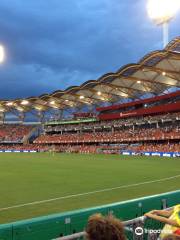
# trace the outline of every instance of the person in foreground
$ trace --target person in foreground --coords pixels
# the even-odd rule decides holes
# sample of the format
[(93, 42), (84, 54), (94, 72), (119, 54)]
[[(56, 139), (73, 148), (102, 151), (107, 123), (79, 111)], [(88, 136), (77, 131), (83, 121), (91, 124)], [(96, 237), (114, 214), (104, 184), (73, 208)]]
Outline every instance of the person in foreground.
[(89, 240), (126, 240), (126, 238), (124, 232), (123, 224), (117, 219), (110, 215), (108, 216), (103, 216), (100, 214), (94, 214), (89, 218), (88, 223), (86, 229), (86, 238)]
[(180, 204), (178, 205), (177, 205), (171, 210), (154, 210), (149, 212), (145, 214), (146, 217), (165, 223), (165, 225), (160, 235), (160, 239), (167, 240), (172, 240), (176, 239), (180, 240)]

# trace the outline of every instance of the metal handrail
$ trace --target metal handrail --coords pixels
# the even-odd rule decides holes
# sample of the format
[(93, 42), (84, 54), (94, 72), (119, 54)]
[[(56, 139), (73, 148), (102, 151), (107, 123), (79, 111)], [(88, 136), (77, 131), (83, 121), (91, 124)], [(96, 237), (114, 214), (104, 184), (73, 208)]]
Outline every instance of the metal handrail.
[(84, 231), (82, 232), (76, 233), (69, 235), (54, 239), (52, 240), (69, 240), (78, 239), (78, 238), (86, 236), (86, 232)]
[[(85, 231), (81, 231), (83, 232), (76, 233), (69, 235), (61, 237), (60, 237), (52, 240), (69, 240), (78, 239), (78, 238), (86, 236), (87, 233)], [(146, 221), (145, 220), (148, 218), (146, 216), (142, 216), (140, 217), (139, 217), (125, 221), (122, 222), (123, 226), (124, 224), (125, 229), (126, 229), (128, 225), (133, 225), (137, 223), (142, 222), (142, 223)], [(170, 210), (174, 207), (172, 207), (164, 209), (165, 210)]]

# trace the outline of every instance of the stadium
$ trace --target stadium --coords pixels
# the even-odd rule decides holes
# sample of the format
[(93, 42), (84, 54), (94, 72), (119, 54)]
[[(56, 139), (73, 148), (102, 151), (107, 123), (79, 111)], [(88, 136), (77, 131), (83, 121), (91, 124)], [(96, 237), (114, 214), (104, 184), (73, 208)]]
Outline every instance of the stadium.
[[(159, 50), (148, 53), (136, 63), (123, 66), (115, 72), (107, 73), (95, 80), (89, 80), (77, 86), (70, 86), (64, 90), (59, 90), (38, 96), (9, 99), (0, 99), (0, 233), (0, 240), (77, 239), (83, 239), (86, 234), (85, 230), (89, 217), (96, 213), (114, 216), (122, 221), (127, 239), (157, 239), (166, 222), (161, 222), (144, 214), (156, 209), (166, 211), (172, 211), (173, 207), (180, 205), (180, 89), (180, 37), (176, 37), (167, 44), (163, 50)], [(180, 233), (180, 226), (178, 220), (176, 226), (177, 240)], [(8, 115), (15, 116), (15, 120), (9, 120)]]

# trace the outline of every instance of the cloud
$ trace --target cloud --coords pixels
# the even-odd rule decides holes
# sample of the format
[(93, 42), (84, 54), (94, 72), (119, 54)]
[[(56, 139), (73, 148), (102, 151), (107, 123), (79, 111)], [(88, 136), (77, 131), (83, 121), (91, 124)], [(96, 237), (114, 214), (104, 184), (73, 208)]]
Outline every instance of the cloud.
[[(1, 86), (0, 90), (1, 98), (14, 98), (39, 95), (45, 92), (49, 93), (58, 89), (64, 89), (72, 85), (78, 85), (87, 80), (91, 79), (95, 79), (108, 72), (115, 71), (125, 64), (137, 61), (147, 53), (161, 47), (161, 31), (150, 22), (145, 9), (146, 0), (140, 0), (136, 1), (130, 0), (125, 1), (113, 0), (91, 0), (76, 0), (60, 1), (58, 0), (46, 1), (41, 0), (37, 1), (33, 0), (29, 1), (17, 0), (1, 0), (0, 5), (1, 14), (0, 29), (0, 41), (5, 45), (7, 53), (7, 59), (3, 66), (0, 67), (0, 72)], [(178, 23), (178, 17), (172, 21), (171, 32), (171, 38), (179, 34)]]

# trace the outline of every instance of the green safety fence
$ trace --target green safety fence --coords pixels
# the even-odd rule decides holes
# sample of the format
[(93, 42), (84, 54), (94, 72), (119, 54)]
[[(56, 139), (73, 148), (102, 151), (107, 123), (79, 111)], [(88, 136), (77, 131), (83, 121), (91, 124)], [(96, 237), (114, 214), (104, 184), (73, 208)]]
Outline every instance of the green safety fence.
[[(124, 221), (142, 216), (147, 212), (153, 209), (162, 209), (170, 207), (180, 203), (180, 191), (171, 192), (157, 195), (150, 196), (142, 198), (105, 205), (97, 207), (79, 210), (57, 214), (41, 217), (36, 218), (22, 221), (15, 222), (8, 224), (4, 224), (0, 225), (0, 240), (48, 240), (57, 238), (63, 236), (83, 231), (87, 223), (89, 216), (95, 213), (100, 213), (106, 215), (110, 213), (120, 219)], [(159, 228), (163, 226), (158, 225)]]

